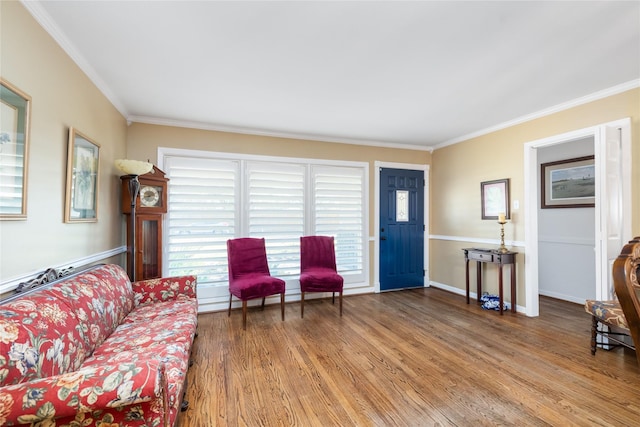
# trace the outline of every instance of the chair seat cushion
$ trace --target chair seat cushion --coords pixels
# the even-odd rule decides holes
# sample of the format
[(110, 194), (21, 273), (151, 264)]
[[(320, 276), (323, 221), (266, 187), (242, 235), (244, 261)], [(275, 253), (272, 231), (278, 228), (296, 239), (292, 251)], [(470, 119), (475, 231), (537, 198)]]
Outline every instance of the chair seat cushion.
[(620, 327), (625, 329), (629, 329), (627, 322), (620, 305), (618, 301), (614, 300), (601, 301), (595, 300), (587, 300), (585, 303), (585, 311), (592, 315), (600, 321), (606, 324)]
[(241, 300), (247, 300), (256, 298), (260, 298), (276, 294), (280, 294), (285, 292), (285, 282), (281, 279), (272, 276), (260, 274), (248, 274), (243, 276), (243, 277), (232, 282), (229, 286), (230, 293)]
[(343, 288), (343, 277), (338, 274), (333, 270), (324, 268), (311, 268), (300, 274), (300, 284), (302, 292), (341, 292)]

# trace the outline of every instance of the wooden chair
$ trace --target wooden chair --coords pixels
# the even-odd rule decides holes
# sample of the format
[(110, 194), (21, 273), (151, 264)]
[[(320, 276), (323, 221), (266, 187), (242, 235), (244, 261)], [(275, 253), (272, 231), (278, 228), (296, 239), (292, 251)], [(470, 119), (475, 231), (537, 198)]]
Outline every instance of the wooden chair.
[[(614, 263), (612, 274), (616, 299), (603, 301), (595, 300), (586, 300), (585, 305), (585, 310), (592, 315), (591, 342), (591, 352), (594, 356), (598, 347), (610, 349), (621, 346), (629, 348), (635, 351), (640, 338), (640, 321), (638, 315), (640, 307), (638, 300), (640, 289), (637, 278), (637, 272), (640, 261), (640, 238), (636, 238), (624, 247)], [(636, 352), (640, 364), (640, 355)], [(630, 338), (634, 344), (629, 343)], [(604, 338), (599, 341), (598, 337)]]
[(266, 296), (280, 294), (281, 304), (281, 316), (284, 322), (284, 309), (285, 281), (270, 275), (267, 258), (264, 238), (239, 238), (227, 240), (228, 258), (229, 290), (230, 294), (228, 317), (231, 313), (232, 297), (235, 296), (242, 301), (243, 321), (243, 329), (246, 329), (247, 301), (251, 299), (262, 298), (262, 308), (264, 308)]
[(301, 236), (300, 241), (301, 265), (300, 283), (301, 295), (301, 317), (304, 318), (304, 311), (305, 293), (310, 292), (332, 292), (332, 303), (335, 303), (335, 293), (339, 292), (339, 303), (340, 317), (342, 315), (343, 277), (337, 273), (334, 242), (333, 236)]
[(640, 284), (638, 280), (640, 273), (640, 236), (631, 241), (622, 249), (620, 254), (613, 264), (613, 278), (615, 291), (627, 322), (628, 328), (634, 344), (638, 362), (640, 365), (640, 353), (637, 348), (640, 343)]

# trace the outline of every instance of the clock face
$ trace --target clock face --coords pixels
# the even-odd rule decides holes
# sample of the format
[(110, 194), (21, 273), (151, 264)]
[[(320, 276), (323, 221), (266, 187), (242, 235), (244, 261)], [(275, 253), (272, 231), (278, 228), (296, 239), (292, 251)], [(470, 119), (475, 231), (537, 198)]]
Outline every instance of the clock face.
[(148, 186), (143, 186), (140, 191), (140, 198), (141, 206), (150, 207), (160, 206), (160, 192), (158, 187)]

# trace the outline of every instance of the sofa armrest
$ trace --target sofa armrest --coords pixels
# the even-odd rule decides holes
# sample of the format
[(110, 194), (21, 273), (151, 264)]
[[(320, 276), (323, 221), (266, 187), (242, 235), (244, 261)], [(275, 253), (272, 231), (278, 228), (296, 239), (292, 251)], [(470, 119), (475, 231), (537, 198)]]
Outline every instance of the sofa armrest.
[(181, 276), (175, 277), (152, 279), (134, 282), (131, 284), (135, 295), (135, 301), (136, 305), (166, 301), (182, 298), (196, 298), (196, 290), (197, 276)]
[[(156, 359), (146, 359), (131, 363), (125, 362), (109, 366), (99, 365), (83, 368), (77, 371), (30, 381), (0, 388), (0, 425), (36, 424), (43, 420), (76, 417), (78, 413), (91, 413), (95, 411), (108, 412), (108, 408), (117, 408), (149, 402), (158, 411), (154, 416), (162, 418), (161, 425), (168, 424), (168, 403), (164, 364)], [(122, 412), (114, 409), (113, 413)]]

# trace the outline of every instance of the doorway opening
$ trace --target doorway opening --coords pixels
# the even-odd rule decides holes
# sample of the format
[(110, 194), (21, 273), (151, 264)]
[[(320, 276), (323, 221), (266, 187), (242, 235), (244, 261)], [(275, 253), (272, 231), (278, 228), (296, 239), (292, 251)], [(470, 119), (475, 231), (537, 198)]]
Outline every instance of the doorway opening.
[(608, 299), (612, 294), (611, 265), (631, 232), (631, 152), (630, 119), (625, 119), (526, 143), (524, 147), (525, 187), (524, 185), (526, 203), (525, 216), (525, 252), (527, 256), (525, 267), (525, 289), (526, 307), (525, 312), (527, 316), (539, 316), (540, 276), (539, 272), (540, 256), (540, 238), (539, 209), (541, 205), (540, 186), (540, 162), (539, 157), (545, 154), (543, 149), (577, 141), (593, 140), (595, 179), (594, 236), (593, 245), (595, 272), (595, 299)]

